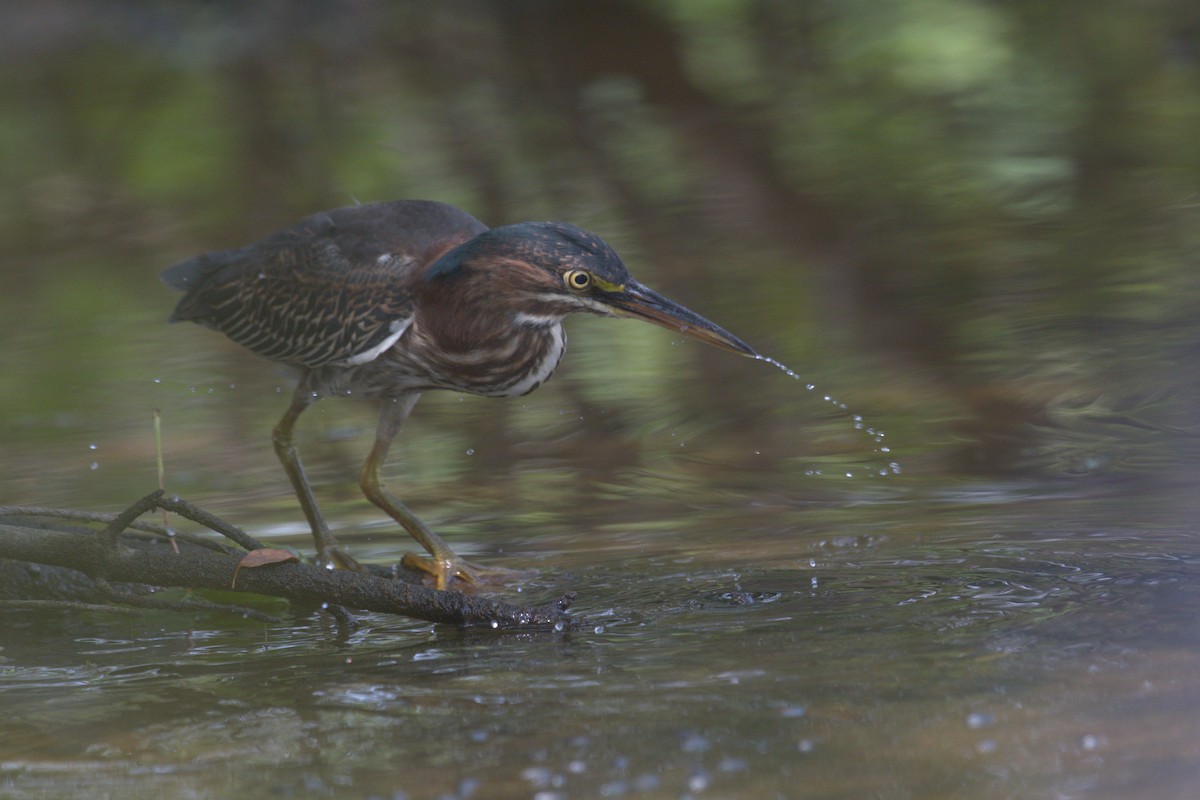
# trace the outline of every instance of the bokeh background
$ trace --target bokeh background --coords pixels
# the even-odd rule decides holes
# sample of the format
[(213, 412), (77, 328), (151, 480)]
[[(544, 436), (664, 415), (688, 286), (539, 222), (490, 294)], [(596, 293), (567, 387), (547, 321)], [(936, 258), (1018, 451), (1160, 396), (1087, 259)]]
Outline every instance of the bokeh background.
[[(321, 208), (403, 197), (433, 198), (459, 205), (493, 225), (529, 219), (565, 219), (605, 235), (645, 281), (699, 309), (864, 414), (884, 415), (914, 469), (1057, 475), (1123, 470), (1149, 444), (1172, 447), (1191, 440), (1196, 378), (1200, 16), (1191, 4), (965, 2), (787, 3), (723, 2), (176, 3), (51, 2), (5, 8), (2, 28), (0, 246), (5, 278), (0, 426), (7, 479), (81, 467), (61, 480), (79, 488), (92, 461), (71, 442), (128, 433), (102, 452), (144, 444), (148, 402), (169, 407), (175, 395), (149, 383), (187, 353), (220, 353), (220, 362), (188, 379), (206, 390), (263, 372), (261, 364), (201, 332), (160, 326), (175, 299), (155, 278), (160, 267), (204, 250), (246, 243)], [(635, 433), (661, 419), (663, 392), (735, 435), (795, 456), (812, 446), (802, 428), (823, 409), (777, 375), (688, 347), (663, 348), (655, 333), (584, 322), (574, 339), (587, 355), (565, 361), (551, 404)], [(206, 428), (207, 445), (230, 452), (260, 423), (260, 383), (238, 396), (227, 433)], [(489, 403), (486, 426), (466, 422), (483, 462), (522, 410)]]
[[(1186, 797), (1196, 788), (1195, 633), (1185, 633), (1197, 552), (1187, 546), (1193, 518), (1200, 391), (1200, 6), (1190, 0), (44, 1), (0, 5), (0, 501), (117, 510), (156, 486), (153, 411), (162, 414), (168, 488), (263, 535), (303, 534), (303, 522), (268, 443), (289, 378), (221, 337), (193, 326), (166, 326), (175, 298), (156, 274), (171, 262), (252, 241), (321, 209), (363, 202), (426, 197), (460, 206), (490, 224), (558, 218), (598, 232), (622, 254), (634, 274), (799, 372), (801, 380), (637, 323), (569, 320), (570, 349), (554, 380), (531, 396), (508, 401), (428, 394), (396, 446), (388, 477), (459, 549), (535, 563), (548, 571), (576, 569), (588, 609), (643, 625), (651, 609), (700, 614), (675, 618), (699, 641), (717, 631), (730, 657), (747, 647), (737, 632), (758, 623), (766, 673), (812, 682), (769, 699), (641, 688), (645, 695), (597, 679), (604, 698), (574, 708), (602, 731), (566, 756), (553, 724), (561, 712), (529, 706), (512, 728), (451, 709), (441, 727), (404, 717), (419, 742), (387, 727), (377, 740), (311, 733), (331, 753), (379, 748), (377, 762), (422, 753), (429, 796), (797, 796), (787, 788), (802, 774), (819, 797)], [(44, 759), (96, 758), (113, 793), (245, 790), (392, 795), (384, 768), (346, 755), (345, 771), (278, 733), (269, 716), (223, 722), (238, 734), (282, 742), (254, 777), (227, 770), (193, 776), (152, 744), (167, 734), (190, 759), (227, 753), (200, 734), (177, 700), (127, 705), (138, 686), (114, 690), (103, 713), (63, 687), (99, 678), (73, 660), (79, 641), (104, 641), (87, 659), (178, 677), (179, 662), (231, 670), (239, 701), (276, 669), (279, 692), (305, 695), (293, 672), (260, 653), (255, 677), (232, 668), (246, 641), (186, 648), (182, 656), (142, 630), (122, 638), (71, 627), (40, 639), (47, 620), (21, 617), (22, 647), (11, 640), (0, 658), (73, 665), (35, 686), (66, 693), (68, 726), (29, 705), (8, 733), (29, 742), (0, 788), (52, 796), (97, 778), (88, 768), (43, 778)], [(324, 402), (303, 417), (302, 447), (329, 514), (360, 554), (395, 557), (407, 547), (360, 497), (354, 480), (374, 425), (373, 411), (353, 402)], [(704, 616), (707, 607), (614, 587), (673, 571), (677, 584), (696, 581), (712, 604), (804, 597), (828, 636), (815, 661), (778, 647), (768, 617)], [(489, 642), (447, 642), (426, 626), (376, 629), (374, 647), (402, 647), (408, 636), (455, 654), (452, 668), (497, 680), (515, 669), (553, 672), (560, 660), (509, 640), (504, 659)], [(567, 654), (603, 674), (668, 674), (698, 664), (696, 651), (642, 640), (633, 665), (616, 655), (632, 641)], [(1089, 664), (1057, 660), (1064, 647), (1149, 654), (1124, 678), (1080, 691)], [(321, 701), (360, 725), (411, 704), (412, 696), (327, 691)], [(875, 617), (964, 574), (992, 575), (921, 620)], [(803, 570), (877, 565), (884, 572), (852, 579), (822, 619), (816, 579)], [(1052, 709), (1043, 718), (971, 704), (985, 679)], [(478, 755), (435, 748), (460, 712), (491, 734)], [(1105, 700), (1132, 686), (1172, 686), (1105, 727)], [(719, 566), (766, 570), (764, 594), (721, 594)], [(1028, 660), (962, 661), (962, 672), (929, 670), (948, 650), (1011, 654), (1032, 647)], [(275, 634), (308, 658), (302, 669), (323, 669), (325, 631)], [(649, 731), (672, 742), (671, 758), (642, 765), (628, 743)], [(888, 676), (857, 636), (887, 630), (878, 653), (909, 653)], [(183, 771), (161, 781), (122, 783), (128, 763)], [(87, 719), (137, 721), (135, 735), (114, 742)], [(1110, 587), (1174, 586), (1171, 596), (1106, 595)], [(921, 687), (904, 712), (884, 702), (903, 685)], [(1008, 626), (945, 639), (964, 619)], [(916, 760), (897, 743), (917, 730), (930, 757)], [(823, 733), (780, 733), (793, 720), (824, 720)], [(454, 691), (430, 671), (415, 678), (434, 695)], [(694, 709), (682, 733), (665, 722), (674, 708)], [(781, 766), (817, 747), (821, 767)], [(980, 568), (984, 541), (1008, 560)], [(1070, 553), (1095, 546), (1098, 561), (1076, 564)], [(1043, 639), (1035, 619), (1067, 620)], [(722, 738), (722, 716), (745, 735)]]

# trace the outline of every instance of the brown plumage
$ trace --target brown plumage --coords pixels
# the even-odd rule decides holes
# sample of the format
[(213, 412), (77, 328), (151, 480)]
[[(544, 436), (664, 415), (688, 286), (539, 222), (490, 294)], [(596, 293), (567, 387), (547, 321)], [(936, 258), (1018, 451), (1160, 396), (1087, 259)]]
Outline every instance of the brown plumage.
[(219, 331), (251, 351), (301, 370), (301, 381), (274, 434), (275, 447), (311, 524), (322, 563), (355, 566), (337, 547), (319, 511), (294, 444), (293, 429), (302, 411), (325, 394), (352, 394), (382, 401), (376, 440), (359, 478), (366, 496), (398, 521), (432, 554), (430, 559), (406, 555), (406, 562), (431, 572), (439, 589), (455, 576), (470, 581), (479, 577), (480, 569), (463, 561), (380, 483), (378, 472), (390, 444), (423, 390), (446, 389), (491, 396), (527, 394), (549, 378), (566, 348), (562, 317), (577, 311), (641, 318), (743, 355), (755, 355), (746, 344), (704, 319), (636, 282), (615, 252), (600, 237), (564, 223), (525, 223), (490, 229), (467, 213), (443, 204), (425, 201), (395, 201), (321, 212), (249, 246), (204, 254), (164, 270), (163, 281), (185, 293), (170, 321), (192, 321)]

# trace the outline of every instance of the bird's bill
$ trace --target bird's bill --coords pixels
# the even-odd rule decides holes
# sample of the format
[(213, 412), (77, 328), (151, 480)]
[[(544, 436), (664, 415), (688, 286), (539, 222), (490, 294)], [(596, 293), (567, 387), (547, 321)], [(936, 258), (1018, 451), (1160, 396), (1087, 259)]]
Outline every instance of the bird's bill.
[(703, 317), (640, 284), (634, 283), (625, 286), (621, 291), (608, 295), (605, 299), (615, 314), (644, 320), (696, 339), (710, 345), (742, 355), (753, 357), (758, 355), (749, 345)]

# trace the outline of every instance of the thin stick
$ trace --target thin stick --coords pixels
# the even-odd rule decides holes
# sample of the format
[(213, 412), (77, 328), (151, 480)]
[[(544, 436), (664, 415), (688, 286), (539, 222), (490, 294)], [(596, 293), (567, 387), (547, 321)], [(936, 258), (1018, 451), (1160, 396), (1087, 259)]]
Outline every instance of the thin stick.
[(228, 523), (212, 514), (194, 506), (178, 497), (165, 498), (158, 492), (154, 497), (154, 505), (165, 510), (175, 513), (226, 537), (248, 551), (263, 548), (263, 544), (246, 533), (239, 528)]
[(163, 490), (159, 489), (135, 502), (125, 510), (121, 512), (108, 523), (99, 535), (109, 549), (113, 550), (117, 548), (119, 535), (135, 520), (147, 511), (159, 506), (158, 502), (163, 494)]
[[(165, 494), (165, 472), (161, 433), (161, 410), (156, 408), (153, 412), (158, 484), (160, 490)], [(162, 524), (167, 533), (173, 552), (178, 556), (179, 548), (175, 538), (174, 532), (169, 525), (167, 510), (162, 508)]]
[[(0, 518), (12, 516), (29, 517), (45, 517), (87, 522), (111, 523), (118, 514), (110, 513), (90, 512), (72, 509), (63, 509), (40, 506), (0, 506)], [(189, 534), (188, 532), (170, 531), (158, 524), (134, 521), (126, 528), (126, 535), (134, 535), (131, 531), (151, 534), (155, 537), (165, 537), (171, 535), (180, 540), (203, 547), (232, 554), (233, 550), (220, 543), (203, 536)]]

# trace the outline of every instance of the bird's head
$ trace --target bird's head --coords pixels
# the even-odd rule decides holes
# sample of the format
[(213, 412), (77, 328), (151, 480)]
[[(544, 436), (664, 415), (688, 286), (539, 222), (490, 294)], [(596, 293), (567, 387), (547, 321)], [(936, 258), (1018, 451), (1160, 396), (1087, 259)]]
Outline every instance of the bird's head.
[(425, 280), (448, 291), (451, 287), (463, 297), (475, 296), (488, 304), (505, 308), (517, 321), (533, 324), (556, 322), (571, 312), (584, 312), (641, 319), (726, 350), (748, 356), (756, 356), (755, 351), (735, 336), (692, 311), (650, 289), (633, 278), (617, 253), (599, 236), (562, 222), (527, 222), (487, 230), (443, 255), (426, 271)]

